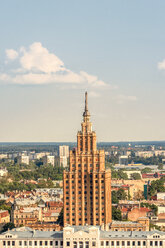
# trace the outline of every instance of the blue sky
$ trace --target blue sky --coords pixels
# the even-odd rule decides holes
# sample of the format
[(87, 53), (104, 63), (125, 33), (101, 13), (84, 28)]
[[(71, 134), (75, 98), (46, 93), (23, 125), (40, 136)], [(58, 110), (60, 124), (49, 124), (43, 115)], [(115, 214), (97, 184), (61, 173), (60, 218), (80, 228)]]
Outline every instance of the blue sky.
[(80, 128), (84, 103), (84, 92), (88, 89), (89, 97), (89, 107), (94, 128), (98, 136), (98, 141), (124, 141), (147, 140), (165, 140), (165, 134), (164, 130), (165, 122), (164, 108), (165, 104), (165, 19), (165, 2), (160, 0), (133, 0), (113, 0), (67, 1), (45, 0), (25, 1), (20, 0), (10, 1), (1, 1), (0, 14), (0, 112), (1, 116), (0, 129), (0, 141), (75, 141), (77, 132)]

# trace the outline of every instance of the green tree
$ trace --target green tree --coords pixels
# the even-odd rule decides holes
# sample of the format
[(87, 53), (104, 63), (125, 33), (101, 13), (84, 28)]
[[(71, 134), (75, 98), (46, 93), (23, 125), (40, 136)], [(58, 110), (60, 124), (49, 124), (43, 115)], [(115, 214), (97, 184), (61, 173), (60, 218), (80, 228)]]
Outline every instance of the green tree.
[(63, 226), (63, 209), (62, 209), (59, 215), (57, 220), (57, 224), (60, 224), (58, 225)]
[(136, 180), (140, 180), (141, 178), (140, 174), (138, 173), (132, 173), (131, 175), (131, 179)]
[(112, 219), (114, 220), (118, 220), (118, 221), (122, 220), (122, 219), (121, 211), (120, 210), (113, 206), (112, 207)]
[(9, 229), (10, 230), (16, 227), (15, 226), (12, 222), (8, 222), (10, 223), (7, 223), (3, 226), (2, 231), (3, 232), (7, 231)]
[(159, 170), (163, 170), (163, 164), (161, 162), (158, 166), (158, 168)]

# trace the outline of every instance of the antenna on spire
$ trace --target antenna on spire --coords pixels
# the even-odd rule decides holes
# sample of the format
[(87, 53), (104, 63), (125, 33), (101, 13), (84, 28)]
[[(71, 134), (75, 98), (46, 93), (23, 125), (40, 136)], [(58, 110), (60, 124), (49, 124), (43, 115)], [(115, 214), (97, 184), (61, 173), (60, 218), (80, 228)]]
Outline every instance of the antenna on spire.
[(85, 95), (85, 112), (89, 111), (88, 110), (88, 94), (86, 90)]

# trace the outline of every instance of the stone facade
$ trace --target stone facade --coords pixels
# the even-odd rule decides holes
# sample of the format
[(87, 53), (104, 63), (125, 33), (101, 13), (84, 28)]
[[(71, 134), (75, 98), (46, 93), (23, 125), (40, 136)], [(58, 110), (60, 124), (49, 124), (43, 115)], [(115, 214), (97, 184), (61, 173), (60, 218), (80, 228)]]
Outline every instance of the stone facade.
[(64, 226), (69, 225), (97, 225), (106, 224), (111, 222), (111, 170), (105, 171), (105, 155), (104, 150), (97, 150), (96, 141), (96, 133), (92, 129), (92, 124), (90, 121), (90, 115), (88, 109), (87, 98), (87, 94), (86, 92), (85, 105), (85, 110), (83, 116), (83, 121), (81, 125), (81, 131), (78, 132), (77, 137), (77, 148), (73, 149), (70, 153), (69, 160), (69, 171), (64, 170), (63, 177), (64, 201)]
[(149, 248), (154, 247), (165, 248), (165, 233), (156, 230), (152, 231), (144, 232), (128, 231), (130, 232), (110, 231), (102, 231), (99, 227), (93, 226), (75, 226), (73, 227), (66, 227), (61, 231), (48, 232), (44, 231), (33, 230), (27, 227), (23, 227), (11, 230), (0, 234), (0, 247), (3, 248), (11, 247), (16, 248), (22, 248), (26, 247), (33, 248), (40, 248), (38, 247), (47, 248), (111, 248), (133, 248)]

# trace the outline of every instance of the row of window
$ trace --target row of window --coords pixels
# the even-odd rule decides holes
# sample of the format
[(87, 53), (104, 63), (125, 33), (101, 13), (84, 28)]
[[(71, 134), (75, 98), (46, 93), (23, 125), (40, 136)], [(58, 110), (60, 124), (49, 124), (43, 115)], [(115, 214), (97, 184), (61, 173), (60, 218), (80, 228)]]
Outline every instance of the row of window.
[[(97, 184), (98, 182), (98, 180), (93, 181), (91, 180), (90, 179), (90, 184), (94, 183)], [(82, 181), (80, 180), (77, 181), (79, 182), (77, 183), (82, 184)], [(69, 180), (66, 180), (66, 184), (70, 184), (69, 183)], [(70, 180), (71, 183), (75, 184), (75, 182), (73, 179), (71, 182)], [(84, 184), (88, 183), (87, 182), (87, 180), (84, 180)], [(104, 180), (101, 180), (102, 185), (104, 182)], [(89, 181), (88, 182), (89, 184)]]
[[(65, 208), (67, 209), (65, 210), (70, 212), (70, 209), (69, 208)], [(77, 209), (80, 211), (83, 209), (80, 207)], [(87, 211), (87, 207), (84, 207), (84, 211)], [(96, 207), (95, 210), (98, 211), (99, 209), (100, 208)], [(90, 208), (93, 213), (93, 207), (90, 207)], [(72, 211), (75, 211), (75, 208), (72, 208)], [(104, 208), (101, 208), (100, 210), (104, 211)], [(118, 229), (117, 230), (118, 232)]]
[[(115, 246), (134, 246), (132, 247), (137, 246), (141, 247), (142, 246), (146, 246), (146, 241), (115, 241), (101, 241), (100, 244), (102, 246), (110, 246), (108, 245)], [(56, 246), (60, 245), (63, 246), (63, 241), (19, 241), (19, 246), (33, 246), (31, 245), (38, 246), (44, 246), (42, 245), (49, 246), (47, 245), (51, 246), (55, 245)], [(163, 245), (163, 241), (150, 241), (150, 245), (151, 247), (158, 246), (162, 247)], [(3, 241), (3, 246), (15, 246), (15, 241)], [(89, 241), (85, 241), (85, 248), (88, 248), (89, 246)], [(75, 240), (73, 243), (74, 248), (78, 247), (77, 246), (77, 242)], [(66, 244), (67, 247), (70, 247), (70, 241), (67, 241)], [(96, 242), (94, 241), (92, 241), (92, 245), (93, 247), (96, 246)], [(79, 242), (79, 248), (80, 248), (82, 244), (82, 248), (83, 246), (83, 242)]]
[[(32, 246), (32, 245), (36, 246), (40, 245), (38, 246), (44, 246), (42, 245), (49, 246), (47, 245), (51, 246), (55, 245), (56, 246), (61, 245), (61, 246), (63, 245), (63, 241), (19, 241), (19, 246)], [(3, 246), (15, 246), (15, 241), (3, 241)]]
[[(70, 219), (68, 218), (65, 220), (68, 222), (70, 222)], [(75, 218), (72, 218), (72, 222), (76, 222), (75, 221)], [(100, 221), (99, 220), (99, 218), (96, 218), (96, 222)], [(80, 221), (82, 221), (82, 218), (77, 219)], [(87, 221), (89, 219), (86, 218), (83, 220)], [(93, 219), (92, 217), (91, 220), (91, 224), (93, 220)], [(102, 221), (104, 221), (104, 218), (102, 218)], [(73, 224), (74, 223), (72, 223), (72, 224)]]
[[(102, 246), (110, 246), (108, 245), (115, 246), (123, 246), (127, 245), (128, 246), (146, 246), (146, 241), (116, 241), (116, 243), (115, 245), (115, 241), (101, 241), (100, 244)], [(163, 246), (163, 242), (161, 241), (150, 241), (150, 246)]]

